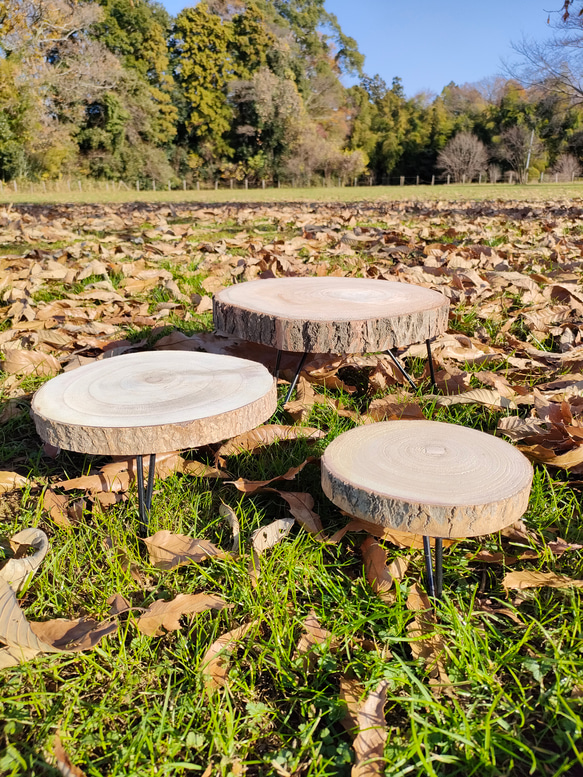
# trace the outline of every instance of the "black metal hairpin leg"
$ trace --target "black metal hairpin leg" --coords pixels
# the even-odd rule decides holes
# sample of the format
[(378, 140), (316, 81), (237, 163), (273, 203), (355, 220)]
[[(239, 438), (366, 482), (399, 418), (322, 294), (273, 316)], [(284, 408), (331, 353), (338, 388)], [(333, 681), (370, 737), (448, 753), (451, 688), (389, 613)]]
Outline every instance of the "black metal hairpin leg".
[(431, 341), (427, 338), (426, 343), (429, 366), (431, 382), (432, 386), (435, 391), (436, 388), (436, 383), (435, 379), (434, 366), (432, 357), (431, 346)]
[(281, 350), (278, 350), (276, 360), (274, 372), (274, 376), (277, 380), (279, 377), (279, 373), (281, 360), (282, 352)]
[(433, 569), (430, 540), (429, 536), (424, 536), (423, 540), (425, 561), (428, 593), (431, 598), (439, 600), (442, 596), (443, 586), (443, 542), (442, 538), (435, 538), (435, 575)]
[(288, 390), (285, 400), (285, 404), (290, 400), (292, 393), (295, 387), (304, 364), (308, 355), (307, 351), (303, 353), (303, 354), (297, 368), (293, 379)]
[(141, 529), (144, 535), (148, 534), (149, 522), (149, 515), (151, 508), (155, 472), (156, 454), (151, 454), (149, 459), (148, 478), (148, 483), (144, 487), (143, 455), (137, 455), (137, 478), (139, 509), (139, 517)]
[(415, 392), (417, 391), (417, 387), (411, 376), (407, 373), (405, 369), (399, 360), (390, 349), (387, 352), (390, 357), (401, 373), (411, 386)]

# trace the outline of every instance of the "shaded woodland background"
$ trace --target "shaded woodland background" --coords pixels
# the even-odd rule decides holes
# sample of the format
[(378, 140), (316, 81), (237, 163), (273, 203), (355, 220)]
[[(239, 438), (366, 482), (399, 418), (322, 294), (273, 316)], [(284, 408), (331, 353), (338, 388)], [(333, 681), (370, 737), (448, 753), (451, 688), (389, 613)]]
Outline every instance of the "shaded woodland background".
[[(404, 176), (429, 181), (433, 175), (461, 182), (473, 180), (536, 179), (545, 171), (567, 181), (579, 175), (583, 154), (583, 31), (582, 2), (567, 2), (563, 12), (550, 15), (549, 39), (542, 43), (526, 41), (516, 44), (516, 64), (508, 66), (508, 77), (493, 77), (476, 84), (447, 84), (439, 95), (421, 93), (407, 98), (397, 73), (391, 84), (364, 72), (364, 57), (321, 0), (204, 0), (173, 18), (154, 0), (0, 0), (0, 179), (46, 181), (72, 176), (150, 185), (153, 179), (163, 183), (233, 181), (305, 184), (349, 182), (386, 183)], [(430, 61), (438, 52), (419, 52)]]

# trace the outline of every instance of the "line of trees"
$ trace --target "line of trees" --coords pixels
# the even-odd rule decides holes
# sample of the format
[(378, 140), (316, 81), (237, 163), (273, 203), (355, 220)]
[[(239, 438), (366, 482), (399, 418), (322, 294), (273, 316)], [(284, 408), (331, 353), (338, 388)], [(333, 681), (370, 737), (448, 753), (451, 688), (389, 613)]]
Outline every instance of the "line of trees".
[[(550, 48), (525, 42), (518, 47), (522, 64), (512, 78), (490, 79), (477, 84), (447, 85), (439, 95), (420, 94), (408, 99), (398, 76), (388, 86), (379, 76), (367, 77), (356, 42), (344, 34), (336, 18), (326, 10), (324, 0), (202, 0), (173, 18), (153, 0), (0, 0), (0, 179), (51, 180), (68, 174), (108, 180), (189, 182), (225, 180), (309, 183), (313, 180), (351, 180), (364, 174), (379, 182), (389, 176), (420, 176), (424, 181), (443, 171), (457, 180), (470, 179), (483, 172), (494, 178), (511, 169), (521, 178), (551, 169), (572, 176), (583, 156), (583, 70), (575, 55), (583, 40), (583, 20), (577, 0), (565, 5), (570, 14), (557, 17), (557, 37)], [(355, 85), (344, 87), (347, 75)]]

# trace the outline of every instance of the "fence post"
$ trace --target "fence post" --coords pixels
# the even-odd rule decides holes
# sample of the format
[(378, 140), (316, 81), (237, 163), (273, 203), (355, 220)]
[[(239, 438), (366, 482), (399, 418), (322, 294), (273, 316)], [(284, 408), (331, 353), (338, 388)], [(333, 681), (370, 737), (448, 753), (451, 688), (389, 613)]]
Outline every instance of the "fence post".
[(18, 188), (16, 180), (14, 180), (13, 183), (13, 185), (15, 193), (17, 193), (18, 192)]
[(215, 190), (218, 190), (218, 179), (215, 179)]
[(448, 184), (449, 186), (451, 177), (448, 173), (447, 178), (447, 186)]
[(400, 186), (404, 186), (405, 182), (405, 178), (406, 177), (402, 176), (400, 178)]
[(417, 175), (416, 178), (416, 184), (418, 187), (419, 183), (419, 175)]
[(153, 191), (156, 191), (155, 179), (152, 179), (152, 187)]
[(80, 193), (82, 190), (82, 185), (81, 180), (78, 180), (78, 186)]
[(265, 189), (265, 179), (262, 179), (262, 189)]
[(196, 190), (199, 191), (200, 189), (200, 182), (198, 179), (196, 182)]
[(182, 182), (183, 184), (183, 190), (186, 191), (186, 181), (184, 178)]
[(462, 184), (465, 184), (466, 182), (466, 176), (464, 173), (462, 176)]
[(249, 178), (245, 177), (244, 182), (245, 190), (249, 189), (248, 188), (248, 179)]
[(280, 179), (278, 179), (277, 186), (278, 190), (279, 189), (281, 188), (281, 184)]
[(558, 183), (558, 173), (556, 173), (555, 176), (555, 183)]
[(544, 183), (544, 171), (541, 171), (540, 176), (540, 183)]
[(431, 186), (434, 186), (435, 184), (435, 175), (432, 175), (431, 182)]
[(171, 183), (169, 180), (167, 186), (169, 192), (171, 189)]
[(482, 174), (480, 171), (479, 175), (479, 179), (478, 183), (481, 184), (482, 180)]

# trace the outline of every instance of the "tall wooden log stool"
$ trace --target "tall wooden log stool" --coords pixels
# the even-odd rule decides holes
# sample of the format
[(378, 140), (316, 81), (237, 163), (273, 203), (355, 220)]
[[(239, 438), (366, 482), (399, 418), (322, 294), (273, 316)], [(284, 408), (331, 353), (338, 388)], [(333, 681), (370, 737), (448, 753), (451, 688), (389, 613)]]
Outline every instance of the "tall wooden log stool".
[[(428, 587), (431, 596), (440, 598), (442, 591), (443, 538), (463, 538), (496, 532), (517, 521), (527, 508), (533, 473), (532, 466), (525, 456), (507, 442), (488, 434), (458, 425), (423, 420), (381, 422), (355, 428), (340, 435), (327, 447), (322, 460), (322, 487), (333, 503), (356, 517), (401, 531), (423, 535)], [(435, 537), (435, 577), (432, 565), (430, 537)]]
[[(32, 411), (37, 431), (42, 439), (57, 447), (82, 453), (119, 456), (137, 456), (137, 470), (140, 524), (146, 531), (151, 503), (157, 453), (211, 444), (253, 429), (272, 415), (277, 405), (276, 383), (267, 369), (258, 363), (230, 356), (193, 352), (162, 351), (128, 354), (97, 361), (51, 379), (36, 392), (32, 402)], [(148, 484), (144, 485), (143, 455), (149, 455)]]
[(277, 348), (278, 354), (275, 373), (277, 377), (282, 350), (303, 353), (288, 393), (289, 399), (309, 352), (344, 354), (387, 351), (399, 369), (415, 390), (415, 384), (395, 355), (392, 349), (426, 341), (432, 381), (434, 377), (430, 341), (448, 328), (449, 299), (439, 292), (410, 284), (371, 279), (340, 277), (294, 277), (244, 282), (223, 289), (214, 297), (213, 308), (214, 325), (218, 331)]

